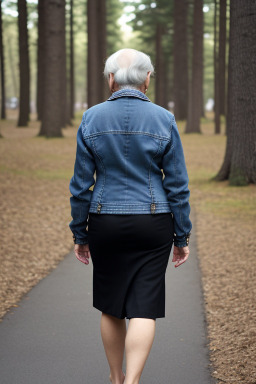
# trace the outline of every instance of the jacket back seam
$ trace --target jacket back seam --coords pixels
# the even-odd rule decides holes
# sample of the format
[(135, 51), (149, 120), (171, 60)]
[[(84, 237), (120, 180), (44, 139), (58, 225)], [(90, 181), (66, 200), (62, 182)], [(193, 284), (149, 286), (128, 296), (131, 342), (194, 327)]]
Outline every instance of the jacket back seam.
[(137, 135), (142, 134), (140, 135), (145, 135), (162, 140), (170, 141), (170, 137), (166, 136), (162, 136), (153, 134), (147, 132), (139, 131), (131, 131), (133, 132), (122, 130), (110, 130), (108, 131), (101, 131), (96, 133), (86, 134), (88, 135), (84, 136), (84, 139), (88, 139), (92, 137), (98, 136), (104, 134), (114, 134), (112, 133), (118, 134), (133, 135), (133, 134)]
[(162, 141), (160, 141), (158, 147), (158, 148), (154, 156), (152, 156), (149, 169), (149, 186), (152, 202), (152, 203), (156, 202), (154, 200), (154, 196), (152, 184), (151, 179), (151, 168), (153, 160), (158, 154), (159, 153), (162, 146)]
[(106, 172), (105, 167), (103, 161), (101, 157), (98, 153), (96, 149), (96, 146), (94, 141), (93, 139), (91, 140), (94, 151), (100, 162), (102, 166), (104, 176), (103, 181), (103, 182), (100, 193), (99, 194), (99, 202), (100, 202), (102, 197), (105, 184), (106, 176)]

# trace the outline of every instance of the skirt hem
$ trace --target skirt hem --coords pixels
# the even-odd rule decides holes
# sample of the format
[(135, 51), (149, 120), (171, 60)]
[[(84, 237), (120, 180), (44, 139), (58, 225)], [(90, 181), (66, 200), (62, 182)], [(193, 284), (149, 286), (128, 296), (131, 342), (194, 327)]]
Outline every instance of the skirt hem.
[(115, 314), (111, 311), (105, 310), (99, 305), (93, 304), (93, 307), (98, 310), (104, 313), (120, 319), (128, 318), (126, 319), (135, 318), (146, 318), (155, 320), (157, 318), (165, 318), (165, 314), (160, 315), (155, 315), (147, 313), (141, 313), (129, 314), (123, 315), (125, 314), (118, 314), (120, 315)]

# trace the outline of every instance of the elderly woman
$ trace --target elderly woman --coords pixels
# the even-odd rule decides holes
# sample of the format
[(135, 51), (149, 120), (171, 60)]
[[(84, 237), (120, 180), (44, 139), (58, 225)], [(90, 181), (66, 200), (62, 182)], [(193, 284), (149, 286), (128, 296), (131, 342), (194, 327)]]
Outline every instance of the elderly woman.
[[(107, 101), (94, 106), (84, 113), (77, 135), (77, 150), (73, 176), (70, 182), (72, 220), (70, 224), (75, 244), (75, 255), (82, 262), (88, 265), (90, 256), (93, 264), (93, 306), (102, 312), (101, 321), (101, 334), (110, 370), (110, 380), (114, 384), (138, 384), (154, 339), (156, 319), (165, 317), (165, 275), (173, 242), (174, 246), (172, 262), (178, 267), (187, 260), (189, 253), (189, 236), (191, 230), (188, 179), (182, 146), (174, 115), (165, 109), (151, 102), (146, 94), (150, 81), (150, 76), (154, 69), (149, 57), (144, 53), (131, 49), (123, 49), (110, 56), (106, 62), (104, 72), (112, 94)], [(126, 355), (126, 375), (122, 370), (124, 351)], [(125, 318), (130, 319), (127, 330)]]

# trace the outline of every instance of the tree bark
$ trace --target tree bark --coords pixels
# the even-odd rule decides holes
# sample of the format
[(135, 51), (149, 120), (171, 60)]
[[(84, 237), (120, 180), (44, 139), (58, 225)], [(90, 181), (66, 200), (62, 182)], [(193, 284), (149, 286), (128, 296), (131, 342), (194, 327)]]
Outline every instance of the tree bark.
[(166, 80), (165, 71), (165, 61), (162, 44), (163, 28), (162, 24), (158, 23), (157, 22), (156, 29), (156, 42), (155, 40), (156, 48), (156, 63), (155, 68), (156, 66), (155, 87), (155, 103), (165, 108), (167, 107), (166, 102), (166, 85), (165, 78)]
[(100, 66), (99, 79), (98, 77), (99, 82), (98, 85), (99, 89), (100, 101), (103, 101), (110, 96), (110, 94), (107, 81), (104, 78), (103, 74), (105, 63), (107, 56), (107, 24), (106, 26), (107, 11), (106, 6), (107, 8), (107, 1), (103, 0), (100, 0), (99, 9), (100, 23), (101, 27), (99, 30), (100, 37), (99, 40), (100, 47), (99, 52), (99, 60)]
[(70, 0), (70, 66), (69, 70), (70, 70), (69, 82), (70, 86), (69, 85), (70, 91), (70, 116), (72, 120), (74, 117), (74, 111), (75, 97), (75, 93), (74, 74), (74, 40), (73, 21), (73, 0)]
[(97, 13), (97, 6), (98, 0), (87, 0), (87, 26), (88, 44), (87, 67), (87, 97), (88, 109), (99, 102), (98, 87), (99, 66), (98, 59), (98, 49), (96, 49), (98, 42), (98, 27), (96, 21), (98, 16)]
[[(65, 112), (66, 110), (65, 117), (65, 122), (64, 120), (65, 125), (72, 125), (72, 114), (74, 114), (74, 101), (75, 100), (71, 101), (71, 94), (74, 90), (74, 59), (73, 55), (74, 53), (73, 30), (73, 0), (69, 0), (69, 4), (68, 25), (69, 29), (70, 30), (66, 31), (68, 39), (68, 49), (64, 48), (65, 53), (66, 69), (66, 74), (64, 80), (66, 84), (66, 99)], [(74, 99), (74, 93), (73, 96)]]
[[(106, 88), (103, 77), (104, 61), (106, 57), (106, 7), (105, 0), (87, 0), (87, 24), (88, 44), (87, 67), (87, 98), (88, 108), (98, 103), (102, 102), (105, 98)], [(99, 26), (99, 20), (100, 22), (100, 29)]]
[(174, 106), (174, 113), (177, 120), (183, 120), (187, 118), (188, 108), (188, 54), (187, 31), (187, 8), (188, 6), (187, 1), (174, 0), (174, 44), (173, 48), (174, 68), (173, 90)]
[(1, 0), (0, 5), (0, 53), (1, 77), (1, 119), (6, 119), (6, 115), (5, 102), (6, 102), (5, 97), (5, 82), (4, 57), (4, 52), (3, 37), (2, 18), (2, 0)]
[(215, 134), (220, 134), (220, 90), (219, 71), (219, 60), (218, 41), (219, 43), (218, 34), (218, 13), (219, 5), (217, 0), (215, 0), (214, 17), (214, 114), (215, 130)]
[(45, 34), (44, 36), (45, 28), (45, 13), (44, 0), (38, 0), (38, 35), (37, 58), (37, 119), (42, 121), (43, 109), (43, 96), (44, 78), (44, 74), (46, 65), (45, 60)]
[(203, 99), (203, 35), (203, 0), (194, 0), (193, 27), (193, 42), (192, 65), (192, 79), (190, 85), (189, 95), (188, 110), (188, 118), (185, 130), (185, 133), (201, 133), (200, 128), (200, 119), (202, 111)]
[(44, 0), (45, 10), (45, 59), (44, 76), (43, 99), (43, 112), (41, 128), (39, 135), (44, 135), (48, 137), (62, 137), (63, 116), (66, 111), (62, 109), (64, 104), (63, 99), (64, 95), (63, 94), (63, 66), (64, 46), (63, 41), (65, 41), (65, 1), (61, 0)]
[(29, 55), (28, 41), (27, 18), (27, 9), (26, 0), (18, 0), (18, 18), (19, 40), (19, 55), (20, 77), (20, 88), (19, 95), (20, 93), (19, 104), (19, 113), (18, 126), (28, 126), (30, 107), (30, 78)]
[(7, 46), (8, 60), (10, 64), (11, 75), (12, 79), (13, 88), (14, 92), (14, 96), (18, 98), (19, 96), (18, 87), (17, 83), (18, 83), (16, 71), (17, 65), (15, 61), (15, 58), (13, 57), (12, 42), (11, 38), (8, 35), (7, 40)]
[(219, 97), (220, 115), (225, 115), (226, 97), (226, 12), (227, 4), (226, 0), (220, 0), (220, 4), (219, 25)]
[(223, 164), (216, 178), (218, 180), (224, 180), (228, 179), (231, 185), (245, 185), (249, 183), (256, 183), (256, 132), (255, 128), (256, 114), (256, 89), (255, 85), (256, 71), (256, 48), (255, 44), (256, 38), (256, 3), (252, 0), (232, 0), (230, 3), (230, 30), (228, 86), (227, 136), (226, 152)]
[[(61, 56), (62, 54), (61, 62), (62, 60), (61, 69), (61, 75), (60, 73), (61, 78), (60, 83), (61, 81), (61, 100), (62, 104), (61, 121), (61, 125), (63, 128), (68, 124), (70, 123), (70, 116), (69, 112), (70, 110), (69, 106), (67, 109), (68, 102), (67, 104), (67, 68), (66, 47), (66, 16), (65, 5), (60, 8), (59, 12), (61, 13), (60, 18), (60, 23), (61, 23), (60, 27), (62, 32), (60, 37), (61, 45)], [(66, 0), (61, 0), (66, 4)]]

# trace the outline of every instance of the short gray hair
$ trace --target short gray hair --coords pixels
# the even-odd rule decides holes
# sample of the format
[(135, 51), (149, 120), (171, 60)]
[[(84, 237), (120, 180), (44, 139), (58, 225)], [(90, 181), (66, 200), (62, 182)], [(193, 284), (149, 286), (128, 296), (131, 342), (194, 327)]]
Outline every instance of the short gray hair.
[(113, 73), (115, 81), (120, 87), (120, 88), (124, 88), (128, 86), (134, 88), (138, 87), (142, 85), (146, 79), (148, 72), (154, 73), (154, 68), (152, 64), (149, 56), (142, 52), (133, 49), (129, 49), (125, 48), (118, 51), (113, 54), (106, 60), (104, 72), (105, 77), (108, 78), (110, 73)]

